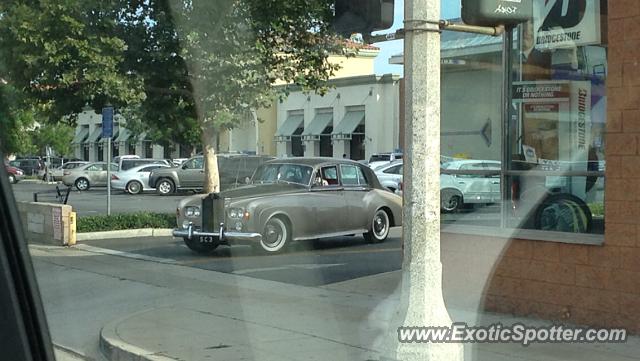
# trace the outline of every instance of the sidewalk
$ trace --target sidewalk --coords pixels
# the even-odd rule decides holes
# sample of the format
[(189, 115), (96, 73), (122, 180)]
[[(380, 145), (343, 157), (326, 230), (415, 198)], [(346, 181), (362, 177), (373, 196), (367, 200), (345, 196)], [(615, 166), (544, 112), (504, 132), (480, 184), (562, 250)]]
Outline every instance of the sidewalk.
[[(179, 307), (160, 307), (148, 309), (109, 323), (102, 329), (100, 342), (102, 350), (109, 360), (290, 360), (380, 360), (390, 356), (382, 352), (385, 341), (396, 334), (389, 326), (398, 297), (399, 272), (392, 272), (316, 288), (303, 287), (219, 273), (216, 278), (223, 281), (217, 285), (215, 298), (206, 301), (194, 299)], [(518, 344), (465, 344), (465, 360), (578, 360), (591, 361), (640, 360), (640, 338), (631, 336), (625, 344), (536, 344), (525, 347)], [(498, 322), (506, 325), (518, 322), (535, 326), (551, 325), (549, 321), (511, 317), (507, 315), (483, 314), (456, 309), (450, 309), (453, 321), (487, 325)]]
[[(400, 272), (391, 272), (318, 287), (307, 287), (190, 267), (147, 257), (134, 258), (84, 247), (65, 248), (42, 245), (29, 245), (53, 341), (57, 344), (89, 360), (101, 360), (107, 354), (109, 360), (231, 360), (353, 360), (364, 361), (385, 359), (385, 345), (397, 340), (397, 327), (402, 326), (400, 321), (391, 324), (398, 301), (398, 287)], [(640, 360), (640, 338), (631, 336), (625, 344), (536, 344), (524, 347), (519, 344), (465, 344), (465, 360), (587, 360)], [(485, 326), (500, 322), (505, 325), (521, 322), (529, 326), (551, 326), (553, 322), (466, 311), (449, 304), (453, 321)], [(471, 289), (468, 294), (455, 294), (465, 300), (447, 299), (454, 305), (474, 298)], [(319, 269), (316, 276), (322, 278), (323, 272)]]

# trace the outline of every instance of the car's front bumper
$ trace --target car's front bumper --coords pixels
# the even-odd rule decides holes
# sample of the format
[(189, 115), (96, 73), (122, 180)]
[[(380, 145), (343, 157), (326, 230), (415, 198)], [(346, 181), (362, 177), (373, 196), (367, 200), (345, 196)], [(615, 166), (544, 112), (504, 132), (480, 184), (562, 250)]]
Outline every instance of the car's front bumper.
[[(179, 237), (191, 240), (198, 240), (202, 237), (212, 237), (215, 243), (244, 244), (248, 244), (259, 243), (262, 239), (262, 235), (259, 233), (246, 232), (228, 231), (225, 230), (223, 224), (218, 232), (204, 232), (195, 228), (193, 224), (189, 224), (186, 228), (182, 228), (174, 229), (172, 233), (174, 237)], [(210, 242), (209, 240), (205, 240), (205, 242)]]

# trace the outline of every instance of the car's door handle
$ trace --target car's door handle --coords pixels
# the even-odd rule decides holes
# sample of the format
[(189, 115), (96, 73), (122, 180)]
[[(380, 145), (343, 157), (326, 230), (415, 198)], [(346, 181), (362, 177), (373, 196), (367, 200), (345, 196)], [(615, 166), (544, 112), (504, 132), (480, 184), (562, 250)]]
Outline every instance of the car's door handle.
[(492, 184), (500, 184), (500, 181), (493, 181)]

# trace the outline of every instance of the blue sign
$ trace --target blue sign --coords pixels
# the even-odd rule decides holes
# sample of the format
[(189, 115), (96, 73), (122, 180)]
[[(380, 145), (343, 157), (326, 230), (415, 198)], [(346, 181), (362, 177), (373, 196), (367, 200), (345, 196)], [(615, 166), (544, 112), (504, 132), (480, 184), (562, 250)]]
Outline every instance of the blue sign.
[(102, 109), (102, 138), (112, 138), (113, 136), (113, 115), (114, 111), (113, 107), (106, 107)]

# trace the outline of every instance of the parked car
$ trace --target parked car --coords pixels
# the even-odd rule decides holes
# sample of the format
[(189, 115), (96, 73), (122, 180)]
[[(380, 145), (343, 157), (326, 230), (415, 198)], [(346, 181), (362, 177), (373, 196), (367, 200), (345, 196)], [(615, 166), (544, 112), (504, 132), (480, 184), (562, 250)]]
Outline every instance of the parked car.
[(32, 158), (19, 158), (15, 160), (9, 162), (9, 165), (23, 170), (25, 176), (43, 176), (45, 168), (45, 164), (40, 158), (34, 157)]
[[(95, 162), (64, 171), (62, 181), (66, 186), (75, 186), (77, 190), (82, 191), (88, 190), (92, 187), (105, 187), (107, 184), (107, 162)], [(117, 171), (117, 165), (112, 163), (110, 166), (112, 172)]]
[(74, 169), (81, 166), (88, 164), (90, 162), (84, 161), (70, 161), (72, 162), (63, 163), (65, 164), (51, 171), (51, 173), (54, 180), (55, 181), (61, 181), (64, 175), (64, 171), (67, 170)]
[(440, 178), (441, 186), (441, 209), (445, 212), (453, 212), (457, 210), (465, 204), (484, 203), (493, 203), (501, 201), (500, 184), (500, 178), (499, 173), (501, 166), (500, 161), (482, 160), (458, 160), (441, 164), (442, 170), (464, 171), (495, 171), (495, 174), (441, 174)]
[[(151, 173), (149, 181), (149, 186), (156, 189), (157, 193), (161, 195), (167, 195), (182, 190), (193, 190), (198, 191), (202, 189), (204, 184), (204, 161), (203, 156), (199, 155), (192, 158), (182, 164), (182, 166), (168, 169), (156, 169)], [(256, 168), (266, 161), (274, 158), (270, 156), (260, 156), (237, 154), (219, 154), (217, 158), (220, 178), (221, 189), (224, 190), (244, 183), (245, 178), (251, 177)]]
[(130, 169), (141, 165), (152, 164), (163, 164), (168, 166), (172, 166), (172, 163), (169, 161), (164, 159), (144, 158), (123, 158), (119, 160), (118, 167), (118, 171), (125, 171)]
[(381, 185), (372, 169), (355, 161), (329, 158), (289, 158), (268, 161), (258, 168), (250, 181), (250, 185), (207, 195), (195, 195), (182, 200), (179, 204), (177, 212), (178, 228), (174, 230), (173, 235), (184, 239), (187, 246), (196, 252), (207, 254), (221, 244), (247, 243), (267, 253), (282, 252), (290, 242), (316, 239), (324, 237), (363, 234), (368, 242), (382, 242), (387, 238), (390, 227), (402, 225), (402, 198), (388, 191)]
[(400, 188), (400, 184), (403, 180), (403, 160), (397, 160), (390, 163), (379, 166), (373, 170), (380, 181), (381, 185), (386, 188), (392, 192), (396, 192)]
[(403, 158), (403, 153), (399, 152), (392, 152), (390, 153), (380, 153), (372, 154), (369, 159), (368, 164), (370, 168), (374, 169), (378, 167)]
[(5, 165), (5, 168), (8, 174), (9, 183), (11, 184), (15, 184), (16, 183), (24, 178), (24, 171), (21, 169), (9, 165)]
[(153, 163), (155, 164), (143, 164), (123, 171), (119, 170), (111, 175), (111, 185), (114, 190), (122, 190), (131, 194), (139, 194), (145, 191), (151, 191), (155, 189), (149, 186), (149, 177), (152, 171), (161, 168), (169, 168), (169, 166), (165, 164)]

